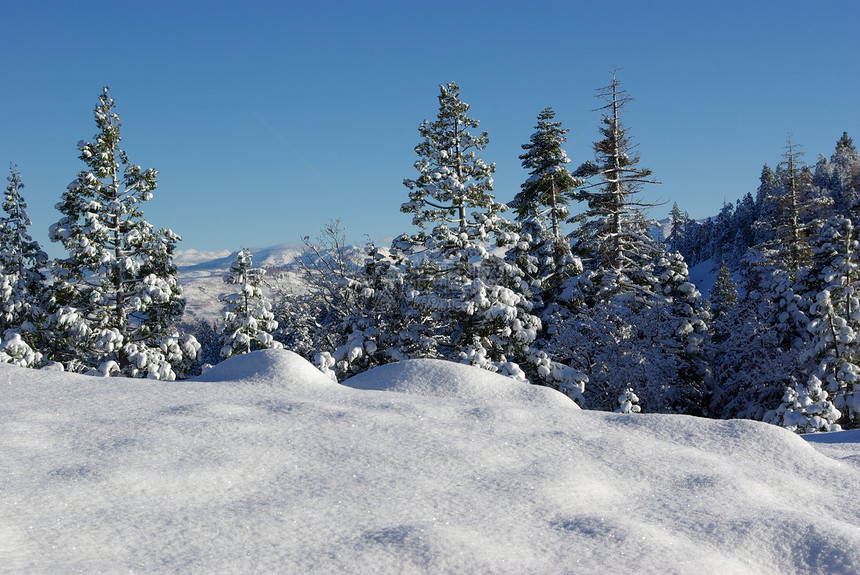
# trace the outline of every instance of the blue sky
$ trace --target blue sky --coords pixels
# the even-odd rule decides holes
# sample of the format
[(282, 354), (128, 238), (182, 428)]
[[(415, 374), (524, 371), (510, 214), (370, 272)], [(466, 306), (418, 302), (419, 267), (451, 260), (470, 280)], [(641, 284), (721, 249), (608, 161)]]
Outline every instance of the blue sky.
[(746, 2), (589, 2), (306, 2), (42, 2), (5, 2), (2, 62), (4, 89), (0, 91), (0, 161), (17, 163), (23, 178), (35, 237), (55, 256), (63, 249), (47, 240), (47, 227), (60, 217), (53, 205), (84, 164), (77, 159), (76, 143), (95, 134), (92, 110), (103, 85), (109, 85), (123, 123), (123, 145), (133, 162), (160, 171), (155, 199), (145, 206), (146, 218), (157, 227), (169, 227), (184, 237), (180, 249), (217, 250), (267, 246), (315, 235), (328, 220), (341, 217), (351, 241), (362, 242), (365, 235), (379, 242), (412, 228), (409, 217), (398, 212), (408, 193), (401, 180), (413, 176), (419, 122), (436, 114), (438, 85), (454, 80), (491, 142), (481, 157), (496, 164), (495, 195), (500, 201), (510, 201), (527, 175), (517, 158), (542, 109), (551, 105), (570, 134), (566, 148), (574, 166), (592, 157), (591, 142), (598, 138), (595, 90), (609, 83), (613, 69), (634, 100), (624, 118), (645, 165), (663, 184), (645, 190), (645, 200), (669, 202), (650, 214), (664, 218), (674, 201), (696, 218), (714, 215), (723, 204), (755, 190), (763, 163), (777, 164), (789, 133), (813, 165), (821, 152), (829, 156), (844, 130), (860, 144), (860, 32), (860, 1)]

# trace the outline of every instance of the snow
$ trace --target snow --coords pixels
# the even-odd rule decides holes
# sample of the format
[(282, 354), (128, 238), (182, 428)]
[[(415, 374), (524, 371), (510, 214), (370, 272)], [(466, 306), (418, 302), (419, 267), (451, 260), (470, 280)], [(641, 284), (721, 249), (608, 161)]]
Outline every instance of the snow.
[(428, 359), (412, 359), (393, 364), (388, 364), (345, 380), (344, 385), (355, 389), (389, 391), (439, 398), (456, 398), (485, 403), (503, 401), (532, 405), (555, 406), (560, 408), (578, 410), (578, 406), (565, 396), (549, 388), (536, 386), (482, 369), (477, 370), (472, 366)]
[[(691, 282), (697, 287), (704, 298), (708, 298), (716, 282), (716, 278), (719, 270), (719, 263), (716, 263), (711, 260), (706, 260), (693, 266), (689, 267), (689, 277)], [(733, 277), (737, 281), (738, 277)]]
[(181, 267), (193, 266), (215, 260), (223, 260), (230, 257), (233, 253), (229, 250), (213, 251), (208, 251), (192, 249), (182, 249), (175, 252), (173, 258), (174, 265)]
[(478, 573), (860, 573), (860, 438), (856, 431), (816, 435), (808, 441), (781, 428), (751, 421), (715, 421), (682, 416), (603, 413), (577, 409), (563, 396), (467, 366), (431, 360), (415, 360), (378, 368), (337, 385), (300, 357), (285, 350), (266, 350), (226, 360), (195, 381), (177, 382), (95, 377), (0, 366), (0, 571), (19, 573), (83, 572)]

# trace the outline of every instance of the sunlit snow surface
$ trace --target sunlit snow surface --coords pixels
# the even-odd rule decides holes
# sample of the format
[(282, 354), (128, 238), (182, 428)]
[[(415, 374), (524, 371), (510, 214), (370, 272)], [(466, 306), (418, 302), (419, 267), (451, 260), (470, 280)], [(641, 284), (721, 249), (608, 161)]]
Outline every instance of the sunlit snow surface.
[(0, 367), (0, 572), (12, 573), (586, 573), (860, 573), (860, 439), (855, 431), (820, 437), (812, 443), (777, 427), (746, 421), (714, 421), (677, 416), (619, 415), (579, 410), (561, 396), (472, 368), (426, 360), (385, 366), (337, 386), (289, 351), (251, 353), (220, 364), (201, 381), (167, 382), (91, 377)]

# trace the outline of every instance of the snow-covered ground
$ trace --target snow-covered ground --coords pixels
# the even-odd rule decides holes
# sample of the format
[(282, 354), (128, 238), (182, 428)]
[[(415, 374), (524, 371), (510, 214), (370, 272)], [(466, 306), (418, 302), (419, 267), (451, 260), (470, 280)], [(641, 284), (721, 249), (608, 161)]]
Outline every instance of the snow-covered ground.
[(860, 573), (860, 438), (857, 431), (803, 438), (773, 426), (747, 421), (714, 421), (682, 416), (610, 414), (580, 410), (559, 394), (466, 366), (418, 359), (373, 370), (338, 386), (304, 360), (286, 351), (265, 351), (237, 357), (220, 364), (198, 381), (178, 382), (101, 378), (0, 366), (0, 572), (11, 573), (255, 573)]

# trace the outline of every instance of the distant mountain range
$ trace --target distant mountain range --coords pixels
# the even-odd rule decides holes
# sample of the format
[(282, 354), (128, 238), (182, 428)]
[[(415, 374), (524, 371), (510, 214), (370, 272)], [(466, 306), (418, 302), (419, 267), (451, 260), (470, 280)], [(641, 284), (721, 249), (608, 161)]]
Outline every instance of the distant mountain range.
[[(227, 270), (236, 258), (238, 251), (234, 252), (223, 251), (219, 252), (209, 252), (190, 249), (177, 251), (174, 258), (174, 263), (183, 271)], [(285, 243), (263, 248), (248, 248), (252, 255), (252, 260), (255, 267), (277, 268), (288, 267), (294, 263), (295, 259), (305, 251), (304, 243)]]

